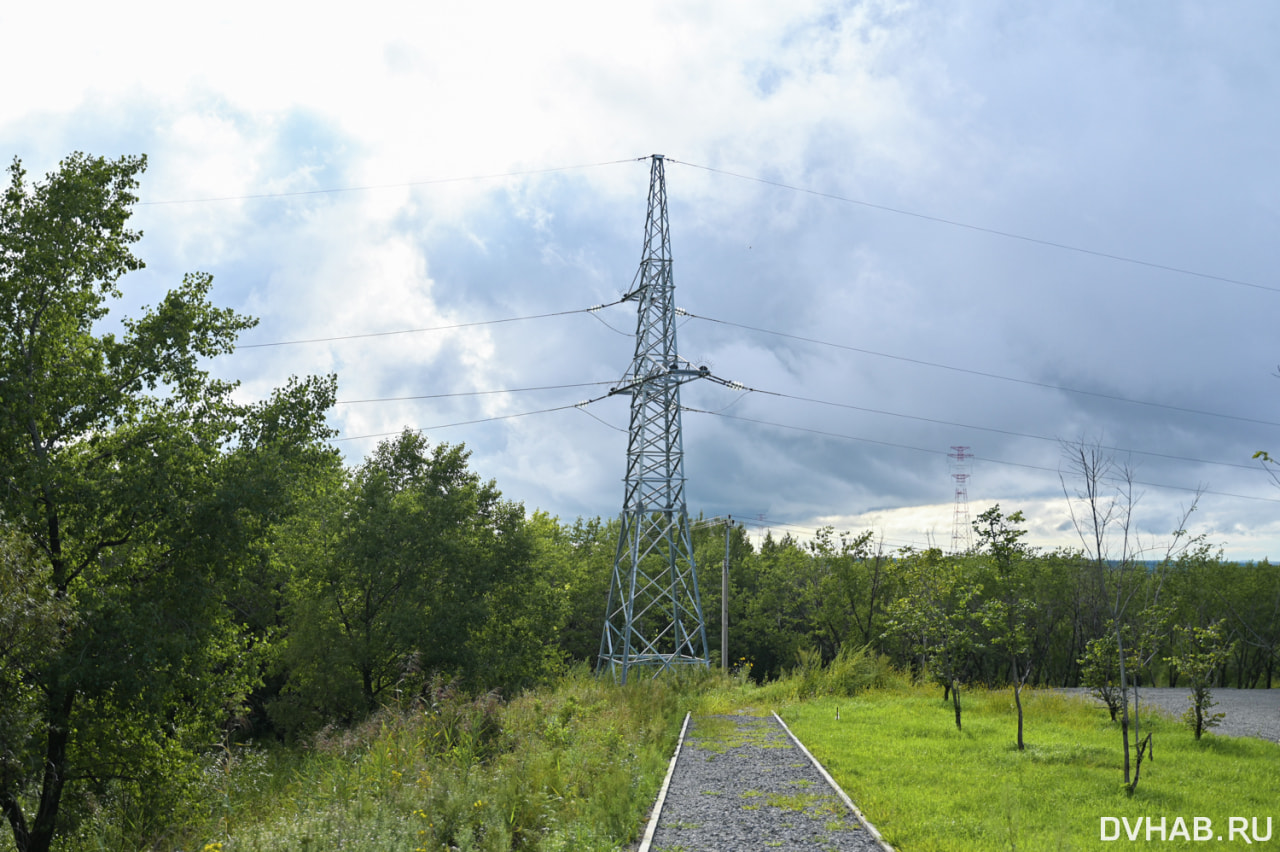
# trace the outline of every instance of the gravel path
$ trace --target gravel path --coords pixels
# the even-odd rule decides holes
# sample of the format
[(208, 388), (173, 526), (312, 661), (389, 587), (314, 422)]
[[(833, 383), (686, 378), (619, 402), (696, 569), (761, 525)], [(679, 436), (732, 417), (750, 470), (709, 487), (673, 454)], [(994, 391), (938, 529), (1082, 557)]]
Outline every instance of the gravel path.
[[(1225, 714), (1219, 725), (1210, 731), (1231, 736), (1251, 736), (1280, 743), (1280, 689), (1243, 689), (1219, 688), (1212, 691), (1212, 699), (1217, 703), (1212, 712)], [(1180, 717), (1189, 707), (1189, 690), (1182, 688), (1144, 688), (1139, 691), (1140, 706), (1156, 706), (1176, 717)], [(1068, 689), (1062, 691), (1093, 700), (1086, 689)]]
[(730, 716), (708, 716), (693, 718), (677, 759), (652, 842), (651, 852), (680, 849), (684, 852), (729, 852), (733, 850), (780, 850), (786, 852), (806, 850), (835, 850), (842, 852), (885, 849), (835, 793), (804, 752), (797, 748), (776, 720), (770, 717)]

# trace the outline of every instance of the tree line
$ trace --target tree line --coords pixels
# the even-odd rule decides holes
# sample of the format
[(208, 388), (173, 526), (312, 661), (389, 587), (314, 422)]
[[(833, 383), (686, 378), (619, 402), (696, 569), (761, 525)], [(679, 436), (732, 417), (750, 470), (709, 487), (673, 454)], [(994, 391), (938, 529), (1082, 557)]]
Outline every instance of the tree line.
[[(15, 159), (0, 210), (0, 806), (19, 852), (45, 851), (102, 802), (126, 802), (146, 817), (137, 828), (141, 837), (178, 813), (202, 754), (237, 738), (302, 739), (329, 724), (352, 725), (380, 707), (431, 693), (442, 681), (469, 692), (509, 694), (554, 679), (573, 663), (595, 664), (619, 523), (595, 517), (564, 521), (504, 498), (496, 483), (472, 470), (465, 444), (434, 443), (410, 430), (383, 442), (357, 466), (344, 465), (324, 420), (337, 388), (335, 376), (297, 377), (256, 405), (236, 402), (236, 385), (210, 376), (206, 359), (229, 352), (254, 320), (213, 304), (211, 276), (194, 273), (116, 333), (100, 329), (126, 273), (142, 268), (128, 220), (145, 157), (110, 159), (74, 154), (34, 184)], [(769, 535), (755, 548), (742, 528), (696, 524), (693, 535), (710, 649), (720, 648), (721, 586), (715, 579), (729, 543), (729, 663), (760, 681), (776, 677), (803, 657), (828, 661), (852, 649), (867, 649), (922, 677), (936, 678), (962, 717), (958, 690), (969, 685), (1105, 685), (1119, 666), (1145, 684), (1199, 681), (1270, 688), (1280, 645), (1280, 569), (1225, 561), (1204, 542), (1186, 542), (1155, 563), (1099, 549), (1040, 551), (1022, 544), (1021, 515), (995, 506), (975, 521), (979, 544), (969, 553), (883, 549), (871, 535), (821, 530), (809, 541)]]

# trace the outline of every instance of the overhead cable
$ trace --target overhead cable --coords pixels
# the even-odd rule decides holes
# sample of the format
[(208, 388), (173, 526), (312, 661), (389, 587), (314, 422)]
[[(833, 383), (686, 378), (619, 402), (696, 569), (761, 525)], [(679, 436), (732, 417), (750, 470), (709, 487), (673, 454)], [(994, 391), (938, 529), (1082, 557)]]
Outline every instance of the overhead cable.
[[(894, 412), (838, 402), (798, 396), (779, 392), (747, 387), (745, 391), (793, 400), (898, 418), (907, 419), (938, 425), (989, 432), (1014, 437), (1057, 443), (1061, 443), (1061, 438), (1038, 435), (991, 427), (980, 426)], [(1256, 472), (1268, 473), (1259, 466), (1202, 459), (1149, 451), (1110, 446), (1100, 446), (1103, 450), (1119, 453), (1141, 455), (1177, 461), (1236, 468)]]
[[(932, 449), (803, 427), (684, 406), (681, 411), (706, 414), (723, 418), (778, 428), (809, 433), (827, 437), (873, 444), (916, 452), (938, 455), (946, 455), (945, 451)], [(1134, 479), (1133, 484), (1148, 487), (1267, 502), (1280, 503), (1280, 498), (1273, 498), (1216, 491), (1207, 489), (1138, 481)], [(1009, 466), (1050, 473), (1061, 474), (1059, 469), (1025, 463), (978, 456), (974, 456), (974, 460), (1005, 466)]]
[(1132, 404), (1268, 426), (1280, 427), (1280, 422), (1259, 419), (1183, 407), (1086, 390), (955, 366), (872, 350), (848, 345), (700, 315), (681, 309), (677, 312), (690, 318), (809, 343), (912, 364), (1020, 384)]
[(505, 394), (609, 385), (615, 384), (614, 380), (568, 384), (480, 391), (468, 391), (425, 395), (347, 400), (335, 400), (335, 405), (405, 401)]
[(852, 198), (828, 192), (796, 186), (773, 180), (676, 160), (668, 157), (667, 162), (685, 165), (718, 174), (759, 183), (832, 200), (997, 236), (1062, 250), (1184, 275), (1261, 290), (1280, 293), (1280, 288), (1234, 278), (1192, 270), (1011, 232)]
[[(474, 419), (411, 429), (409, 431), (420, 433), (438, 429), (443, 429), (466, 425), (472, 425), (531, 416), (584, 407), (609, 397), (608, 394), (576, 403), (543, 409)], [(403, 430), (398, 431), (342, 437), (333, 439), (337, 441), (350, 441), (399, 435)]]
[(439, 326), (364, 333), (329, 337), (237, 345), (236, 349), (262, 348), (325, 342), (329, 342), (417, 333), (445, 331), (481, 326), (508, 323), (593, 312), (618, 304), (621, 300), (586, 308), (517, 317), (512, 317)]
[(285, 198), (329, 194), (335, 194), (442, 184), (483, 181), (585, 169), (648, 160), (649, 156), (594, 163), (513, 171), (500, 173), (442, 178), (436, 178), (404, 182), (281, 192), (212, 197), (138, 202), (138, 206), (151, 206)]

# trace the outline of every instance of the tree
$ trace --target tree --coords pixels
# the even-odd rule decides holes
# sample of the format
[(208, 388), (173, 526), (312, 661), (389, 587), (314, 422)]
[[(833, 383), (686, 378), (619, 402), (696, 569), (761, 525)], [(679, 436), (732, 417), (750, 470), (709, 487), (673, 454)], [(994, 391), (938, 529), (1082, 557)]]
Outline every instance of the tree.
[(396, 690), (416, 690), (432, 673), (457, 678), (471, 688), (519, 688), (544, 678), (560, 661), (555, 635), (565, 619), (564, 599), (539, 569), (535, 541), (520, 505), (503, 499), (494, 482), (484, 482), (467, 465), (469, 454), (463, 445), (429, 445), (422, 435), (408, 430), (381, 444), (362, 465), (322, 495), (311, 508), (281, 528), (281, 558), (290, 562), (286, 646), (281, 658), (286, 677), (284, 693), (272, 710), (274, 719), (291, 731), (307, 730), (331, 720), (351, 722), (394, 698)]
[(816, 587), (812, 560), (799, 543), (788, 534), (778, 539), (767, 533), (758, 553), (736, 564), (736, 576), (731, 577), (730, 621), (733, 627), (731, 656), (746, 658), (753, 665), (752, 676), (761, 679), (780, 676), (786, 667), (794, 663), (800, 650), (807, 644), (808, 629), (812, 623), (812, 604)]
[(232, 401), (233, 384), (212, 379), (200, 360), (232, 351), (237, 334), (254, 321), (210, 304), (211, 277), (194, 273), (138, 319), (123, 319), (123, 335), (96, 332), (123, 275), (142, 266), (129, 248), (140, 236), (126, 227), (144, 157), (96, 158), (74, 153), (43, 181), (29, 186), (16, 159), (0, 207), (0, 510), (31, 563), (17, 594), (38, 602), (28, 626), (42, 641), (15, 644), (22, 665), (0, 667), (0, 695), (20, 695), (24, 725), (7, 748), (0, 776), (0, 804), (20, 852), (43, 852), (75, 814), (63, 811), (67, 790), (74, 785), (99, 794), (113, 789), (147, 801), (151, 819), (161, 819), (181, 794), (186, 757), (212, 734), (257, 677), (256, 659), (224, 603), (223, 591), (286, 501), (293, 469), (324, 453), (323, 411), (332, 403), (333, 380), (297, 380), (265, 402), (246, 406)]
[[(1106, 606), (1115, 643), (1119, 681), (1124, 783), (1130, 794), (1136, 790), (1144, 756), (1150, 753), (1151, 738), (1140, 739), (1136, 682), (1133, 687), (1135, 709), (1132, 716), (1136, 763), (1131, 767), (1129, 692), (1131, 660), (1136, 657), (1145, 664), (1155, 657), (1157, 627), (1166, 612), (1159, 599), (1164, 574), (1147, 572), (1143, 559), (1144, 551), (1136, 532), (1134, 513), (1138, 502), (1133, 471), (1126, 465), (1117, 463), (1099, 446), (1082, 442), (1063, 444), (1066, 460), (1078, 484), (1073, 494), (1064, 475), (1061, 484), (1085, 555)], [(1186, 537), (1186, 524), (1198, 501), (1199, 494), (1185, 510), (1178, 529), (1173, 532), (1160, 566), (1166, 566), (1199, 539)], [(1142, 640), (1140, 649), (1125, 647), (1130, 628)]]
[(1089, 688), (1093, 695), (1104, 703), (1108, 710), (1112, 721), (1114, 722), (1126, 699), (1120, 689), (1119, 678), (1119, 651), (1112, 635), (1105, 635), (1090, 639), (1087, 643), (1084, 656), (1080, 659), (1082, 684)]
[(26, 771), (22, 758), (29, 740), (36, 736), (40, 723), (39, 693), (33, 675), (44, 660), (46, 650), (56, 641), (59, 627), (67, 618), (67, 607), (50, 593), (39, 554), (26, 538), (11, 531), (7, 525), (0, 525), (0, 672), (7, 673), (0, 677), (0, 790), (9, 790), (24, 783)]
[(1221, 713), (1211, 713), (1211, 708), (1217, 703), (1212, 700), (1211, 691), (1217, 671), (1231, 656), (1234, 644), (1225, 638), (1223, 621), (1219, 621), (1205, 627), (1181, 626), (1176, 630), (1177, 651), (1166, 660), (1190, 681), (1190, 701), (1192, 705), (1184, 715), (1184, 719), (1194, 732), (1195, 739), (1199, 740), (1204, 730), (1217, 725), (1225, 715)]
[(1032, 599), (1027, 569), (1030, 553), (1021, 540), (1027, 531), (1017, 526), (1026, 520), (1019, 510), (1005, 517), (998, 504), (983, 512), (972, 524), (978, 536), (978, 547), (993, 559), (995, 571), (996, 593), (989, 593), (980, 610), (980, 617), (994, 645), (1007, 654), (1011, 669), (1017, 717), (1017, 749), (1024, 750), (1024, 718), (1021, 695), (1032, 670), (1036, 652), (1037, 602)]
[[(1081, 442), (1063, 445), (1067, 461), (1078, 481), (1078, 489), (1072, 494), (1063, 478), (1063, 488), (1071, 513), (1072, 520), (1094, 572), (1096, 582), (1108, 606), (1115, 643), (1121, 705), (1121, 721), (1124, 783), (1131, 792), (1136, 788), (1137, 776), (1131, 770), (1128, 652), (1125, 646), (1125, 626), (1130, 604), (1137, 591), (1136, 577), (1140, 551), (1134, 536), (1133, 513), (1137, 500), (1133, 487), (1133, 476), (1128, 468), (1120, 467), (1098, 446)], [(1140, 744), (1138, 754), (1139, 768), (1144, 750)]]
[(903, 640), (917, 657), (922, 667), (933, 674), (951, 697), (956, 727), (961, 730), (962, 714), (959, 691), (972, 657), (982, 647), (978, 608), (983, 586), (967, 576), (962, 564), (955, 559), (946, 557), (935, 548), (918, 553), (905, 551), (900, 562), (903, 596), (892, 602), (887, 609), (886, 633)]
[(828, 661), (832, 660), (851, 639), (861, 646), (867, 645), (881, 634), (877, 621), (883, 607), (887, 573), (883, 551), (879, 548), (872, 554), (873, 534), (869, 530), (852, 537), (847, 531), (836, 536), (833, 527), (823, 527), (809, 544), (812, 557), (820, 566), (815, 605), (816, 631), (827, 651), (824, 655)]
[(535, 535), (536, 560), (541, 574), (550, 579), (563, 593), (565, 607), (564, 624), (558, 632), (557, 644), (562, 654), (571, 660), (588, 662), (591, 669), (595, 669), (611, 576), (618, 536), (618, 521), (604, 522), (601, 518), (578, 519), (569, 527), (535, 514), (532, 523)]

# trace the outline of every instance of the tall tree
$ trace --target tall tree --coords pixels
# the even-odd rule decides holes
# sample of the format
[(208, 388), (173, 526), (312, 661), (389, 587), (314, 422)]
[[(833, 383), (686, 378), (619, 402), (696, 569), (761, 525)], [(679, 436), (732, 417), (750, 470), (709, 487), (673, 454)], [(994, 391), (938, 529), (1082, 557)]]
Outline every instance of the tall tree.
[(128, 787), (139, 795), (182, 789), (173, 774), (195, 743), (204, 742), (255, 677), (252, 660), (221, 594), (250, 546), (283, 505), (292, 466), (316, 452), (326, 433), (322, 414), (332, 400), (333, 380), (296, 381), (261, 405), (243, 406), (232, 401), (233, 384), (210, 378), (200, 360), (232, 351), (236, 336), (254, 321), (209, 303), (211, 277), (194, 273), (138, 319), (123, 319), (123, 334), (97, 333), (122, 276), (143, 266), (129, 248), (141, 236), (126, 227), (144, 157), (109, 160), (74, 153), (43, 181), (28, 186), (21, 162), (14, 161), (0, 211), (0, 514), (35, 555), (24, 593), (49, 605), (34, 623), (48, 638), (17, 667), (0, 669), (0, 695), (22, 693), (28, 722), (0, 771), (0, 804), (20, 852), (44, 852), (69, 816), (62, 809), (69, 786)]
[(544, 677), (559, 659), (555, 638), (565, 618), (563, 599), (539, 572), (535, 542), (520, 505), (503, 499), (494, 482), (485, 482), (467, 466), (469, 454), (462, 445), (429, 445), (422, 435), (407, 430), (395, 439), (382, 442), (364, 463), (309, 510), (282, 527), (281, 558), (291, 561), (286, 647), (281, 658), (288, 682), (272, 713), (285, 729), (304, 730), (333, 719), (351, 721), (391, 699), (396, 690), (421, 686), (420, 676), (441, 673), (476, 688), (519, 687)]

